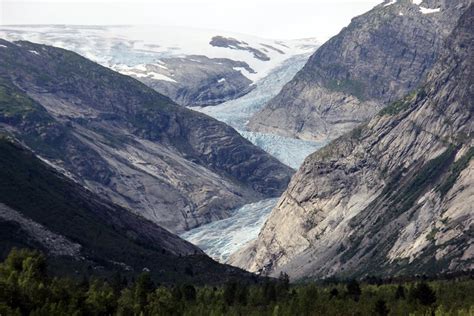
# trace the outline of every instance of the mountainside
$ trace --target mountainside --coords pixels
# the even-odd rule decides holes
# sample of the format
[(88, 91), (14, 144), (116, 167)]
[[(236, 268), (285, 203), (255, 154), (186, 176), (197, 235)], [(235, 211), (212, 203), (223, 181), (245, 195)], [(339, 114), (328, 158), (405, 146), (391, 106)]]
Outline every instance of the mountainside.
[(38, 249), (46, 253), (53, 266), (53, 274), (99, 275), (110, 274), (114, 270), (126, 275), (137, 275), (145, 269), (149, 269), (154, 279), (164, 282), (185, 281), (200, 282), (204, 281), (219, 282), (230, 276), (246, 276), (241, 271), (220, 265), (206, 257), (200, 249), (147, 220), (100, 198), (87, 189), (65, 177), (40, 160), (14, 140), (0, 135), (0, 233), (1, 237), (0, 256), (3, 259), (13, 247)]
[(57, 48), (25, 42), (8, 42), (0, 39), (0, 127), (16, 136), (40, 156), (72, 178), (115, 203), (126, 207), (174, 232), (182, 231), (219, 218), (225, 218), (231, 209), (257, 199), (278, 196), (285, 188), (293, 171), (243, 138), (232, 128), (209, 117), (177, 105), (170, 100), (135, 80), (98, 65), (72, 52)]
[(0, 26), (0, 37), (10, 41), (25, 40), (55, 46), (74, 51), (89, 59), (119, 72), (136, 78), (181, 105), (192, 106), (201, 106), (214, 105), (237, 98), (254, 89), (257, 80), (264, 77), (273, 69), (294, 55), (312, 52), (316, 49), (317, 41), (312, 39), (282, 41), (265, 39), (246, 35), (180, 27), (144, 26), (87, 26), (65, 25), (21, 25), (19, 26)]
[(353, 19), (349, 26), (319, 48), (310, 58), (302, 70), (258, 113), (249, 122), (248, 126), (252, 131), (277, 133), (281, 135), (309, 139), (334, 139), (370, 118), (386, 105), (404, 96), (421, 84), (437, 59), (444, 40), (455, 25), (460, 15), (472, 0), (432, 0), (426, 1), (396, 0), (383, 3), (366, 13)]
[(273, 210), (257, 239), (230, 259), (231, 263), (252, 271), (275, 275), (280, 271), (287, 271), (293, 278), (338, 276), (347, 277), (359, 277), (369, 275), (429, 274), (474, 268), (474, 217), (474, 140), (473, 136), (474, 120), (474, 6), (471, 5), (461, 18), (442, 51), (440, 60), (429, 74), (426, 84), (400, 101), (394, 102), (366, 124), (337, 139), (324, 148), (308, 157)]

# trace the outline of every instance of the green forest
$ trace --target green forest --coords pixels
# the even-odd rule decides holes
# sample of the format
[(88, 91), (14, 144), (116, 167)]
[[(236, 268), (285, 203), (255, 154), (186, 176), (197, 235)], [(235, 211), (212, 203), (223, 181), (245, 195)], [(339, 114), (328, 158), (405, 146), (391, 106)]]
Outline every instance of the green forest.
[(442, 280), (416, 280), (401, 282), (385, 282), (379, 279), (369, 279), (362, 281), (349, 280), (345, 282), (340, 281), (312, 282), (291, 285), (287, 274), (281, 274), (278, 279), (262, 279), (253, 284), (236, 281), (231, 281), (219, 286), (212, 286), (185, 284), (155, 284), (148, 272), (143, 272), (133, 280), (127, 280), (118, 273), (108, 279), (90, 278), (76, 279), (65, 277), (55, 277), (48, 275), (46, 257), (38, 251), (13, 249), (8, 256), (0, 265), (0, 315), (174, 315), (430, 315), (474, 315), (474, 281), (472, 276), (454, 277)]

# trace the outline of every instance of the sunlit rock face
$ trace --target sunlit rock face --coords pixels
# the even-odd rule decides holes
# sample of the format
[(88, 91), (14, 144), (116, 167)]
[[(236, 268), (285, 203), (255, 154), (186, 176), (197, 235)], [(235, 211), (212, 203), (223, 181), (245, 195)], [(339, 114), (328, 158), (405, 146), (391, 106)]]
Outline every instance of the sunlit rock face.
[(474, 126), (473, 55), (473, 38), (474, 9), (472, 5), (460, 19), (452, 34), (448, 37), (439, 59), (428, 76), (425, 85), (382, 111), (367, 123), (342, 136), (306, 159), (273, 210), (256, 240), (230, 258), (229, 263), (263, 274), (276, 275), (282, 270), (294, 278), (339, 276), (343, 277), (380, 276), (423, 273), (434, 273), (472, 269), (474, 256), (472, 241), (474, 191), (473, 130)]
[(249, 127), (252, 131), (277, 134), (285, 136), (319, 140), (334, 139), (369, 119), (386, 105), (401, 98), (424, 82), (428, 73), (438, 58), (445, 38), (451, 31), (460, 15), (469, 6), (470, 0), (412, 2), (411, 0), (402, 0), (382, 3), (363, 15), (353, 18), (352, 22), (337, 35), (323, 45), (313, 54), (300, 72), (283, 88), (281, 92), (250, 120)]

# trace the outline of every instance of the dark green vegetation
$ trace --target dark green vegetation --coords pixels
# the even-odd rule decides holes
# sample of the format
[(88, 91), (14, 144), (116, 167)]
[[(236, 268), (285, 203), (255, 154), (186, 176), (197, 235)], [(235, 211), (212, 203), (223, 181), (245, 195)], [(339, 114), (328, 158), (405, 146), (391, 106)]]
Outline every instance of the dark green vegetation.
[(7, 315), (194, 315), (431, 315), (471, 315), (474, 311), (474, 280), (468, 277), (439, 281), (431, 281), (384, 283), (376, 279), (360, 283), (353, 281), (342, 283), (306, 284), (290, 285), (287, 276), (282, 274), (278, 280), (268, 280), (257, 285), (250, 285), (231, 281), (220, 287), (196, 287), (187, 283), (165, 286), (153, 282), (148, 273), (143, 273), (134, 281), (128, 280), (118, 273), (107, 279), (103, 278), (84, 279), (80, 282), (65, 278), (52, 278), (47, 275), (47, 264), (42, 254), (25, 250), (14, 250), (0, 266), (0, 315)]
[(400, 100), (394, 102), (389, 105), (383, 109), (377, 114), (381, 116), (386, 115), (392, 116), (406, 110), (418, 100), (420, 100), (426, 97), (426, 93), (423, 88), (420, 88), (409, 94)]
[(468, 166), (470, 161), (474, 156), (474, 147), (470, 147), (468, 151), (460, 158), (452, 164), (449, 170), (449, 174), (442, 184), (441, 183), (437, 188), (443, 198), (446, 194), (452, 187), (462, 171)]
[(366, 88), (364, 83), (362, 81), (346, 79), (341, 80), (329, 80), (326, 84), (326, 86), (329, 90), (342, 92), (348, 94), (352, 95), (362, 101), (366, 100), (365, 93)]
[[(0, 201), (25, 217), (68, 239), (72, 242), (81, 245), (80, 258), (68, 256), (48, 256), (55, 274), (65, 274), (80, 277), (84, 275), (108, 275), (118, 270), (130, 276), (136, 275), (146, 268), (150, 270), (153, 279), (163, 282), (187, 281), (196, 283), (205, 282), (218, 283), (230, 276), (247, 275), (239, 270), (218, 264), (206, 256), (198, 249), (158, 226), (98, 197), (78, 184), (66, 178), (47, 166), (26, 149), (5, 137), (0, 137)], [(0, 216), (0, 255), (3, 259), (13, 247), (28, 247), (50, 252), (38, 239), (25, 231), (17, 222), (5, 220)]]

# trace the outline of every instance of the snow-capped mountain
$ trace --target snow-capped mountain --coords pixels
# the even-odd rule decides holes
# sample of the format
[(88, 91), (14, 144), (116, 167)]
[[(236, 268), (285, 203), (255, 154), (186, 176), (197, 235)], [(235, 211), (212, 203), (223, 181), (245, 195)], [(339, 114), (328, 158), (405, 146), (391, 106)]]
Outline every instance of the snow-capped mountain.
[(136, 78), (182, 105), (213, 105), (237, 98), (251, 91), (255, 82), (269, 74), (273, 69), (292, 56), (313, 52), (318, 44), (315, 38), (282, 41), (265, 39), (246, 35), (218, 31), (173, 27), (149, 26), (74, 26), (66, 25), (26, 26), (0, 26), (0, 37), (9, 40), (25, 40), (55, 46), (74, 51), (91, 60), (122, 73)]

